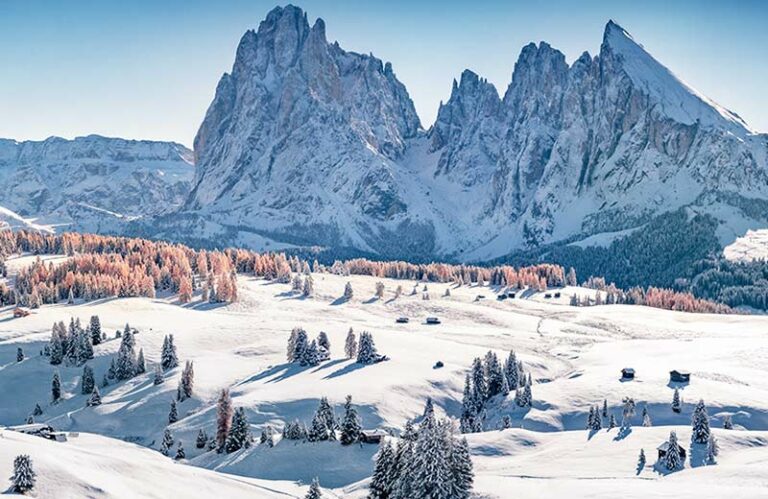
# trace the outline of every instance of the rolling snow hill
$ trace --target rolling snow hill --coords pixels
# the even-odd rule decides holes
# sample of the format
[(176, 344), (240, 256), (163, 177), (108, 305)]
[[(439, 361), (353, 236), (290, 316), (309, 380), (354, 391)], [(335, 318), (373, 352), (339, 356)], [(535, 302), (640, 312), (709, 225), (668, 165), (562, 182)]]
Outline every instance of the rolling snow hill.
[[(198, 301), (179, 307), (174, 297), (114, 299), (82, 304), (45, 306), (26, 318), (12, 320), (10, 308), (0, 310), (0, 425), (22, 424), (37, 402), (44, 410), (36, 420), (66, 431), (93, 433), (157, 450), (166, 425), (170, 402), (175, 394), (181, 368), (171, 371), (163, 384), (155, 386), (150, 373), (102, 388), (103, 405), (88, 409), (78, 387), (82, 367), (52, 366), (38, 353), (48, 339), (52, 322), (98, 314), (107, 334), (128, 324), (139, 329), (137, 348), (143, 348), (151, 372), (158, 361), (164, 335), (174, 333), (180, 361), (194, 360), (195, 380), (194, 397), (179, 404), (179, 421), (168, 426), (175, 439), (183, 441), (190, 465), (257, 479), (259, 484), (283, 491), (286, 482), (308, 483), (314, 476), (340, 497), (363, 497), (377, 447), (369, 445), (343, 447), (336, 443), (298, 443), (282, 440), (272, 448), (260, 445), (231, 454), (202, 453), (193, 446), (200, 428), (213, 435), (218, 390), (229, 386), (235, 407), (244, 407), (255, 434), (269, 425), (277, 429), (296, 418), (309, 422), (322, 395), (340, 412), (345, 396), (350, 393), (366, 428), (382, 428), (398, 433), (406, 421), (421, 416), (427, 397), (433, 399), (438, 415), (460, 416), (463, 379), (475, 357), (482, 357), (490, 348), (503, 358), (513, 348), (534, 380), (532, 409), (516, 407), (512, 395), (487, 407), (486, 432), (468, 435), (476, 472), (476, 492), (484, 497), (542, 497), (612, 497), (721, 497), (725, 490), (740, 497), (761, 497), (768, 475), (768, 377), (766, 371), (765, 331), (768, 317), (690, 314), (623, 305), (577, 308), (566, 305), (571, 294), (595, 293), (584, 288), (564, 288), (560, 300), (528, 292), (513, 300), (497, 301), (494, 288), (450, 285), (451, 296), (443, 296), (448, 284), (428, 284), (429, 301), (422, 299), (423, 282), (412, 295), (413, 282), (381, 279), (386, 289), (384, 299), (374, 298), (375, 277), (314, 274), (316, 296), (306, 299), (292, 293), (289, 286), (240, 275), (239, 302), (224, 307)], [(724, 416), (732, 416), (735, 430), (716, 430), (722, 450), (718, 465), (702, 466), (697, 456), (682, 470), (666, 477), (651, 469), (656, 447), (675, 429), (687, 449), (692, 407), (701, 397), (706, 401), (713, 428), (721, 428)], [(610, 411), (620, 417), (622, 398), (629, 396), (648, 408), (654, 427), (642, 428), (636, 415), (632, 433), (619, 439), (617, 429), (603, 430), (590, 438), (584, 427), (589, 407), (607, 400)], [(292, 327), (303, 326), (312, 337), (324, 330), (331, 340), (331, 359), (309, 369), (285, 362), (286, 343)], [(391, 360), (365, 367), (343, 357), (343, 342), (349, 328), (372, 333), (379, 351)], [(673, 387), (668, 378), (670, 369), (689, 369), (692, 383), (680, 386), (684, 404), (680, 415), (670, 410)], [(90, 363), (100, 381), (120, 340), (112, 340), (95, 347), (95, 359)], [(56, 369), (61, 373), (65, 401), (49, 405), (51, 376)], [(21, 438), (8, 453), (39, 453), (40, 449)], [(635, 463), (641, 447), (649, 458), (649, 466), (636, 476)], [(158, 454), (133, 447), (151, 462), (172, 463)], [(638, 378), (622, 383), (619, 370), (634, 366)], [(356, 293), (349, 303), (339, 298), (348, 279)], [(510, 416), (513, 428), (502, 431), (496, 429), (504, 414)], [(440, 316), (442, 325), (424, 325), (426, 316)], [(28, 359), (15, 362), (16, 347), (22, 347)], [(63, 449), (81, 444), (73, 443), (45, 443)], [(395, 324), (395, 317), (410, 316), (410, 324)], [(397, 285), (406, 289), (400, 298), (393, 297)], [(110, 442), (99, 437), (86, 437), (85, 442)], [(47, 470), (56, 464), (41, 456)]]

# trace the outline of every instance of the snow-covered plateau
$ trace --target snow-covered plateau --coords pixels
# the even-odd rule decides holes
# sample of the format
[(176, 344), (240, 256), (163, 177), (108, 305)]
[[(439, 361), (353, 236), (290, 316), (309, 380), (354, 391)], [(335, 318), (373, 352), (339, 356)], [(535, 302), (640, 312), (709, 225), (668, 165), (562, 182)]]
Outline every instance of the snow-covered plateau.
[[(768, 317), (680, 313), (631, 305), (569, 306), (570, 296), (592, 294), (596, 291), (573, 287), (546, 291), (559, 297), (528, 291), (506, 300), (495, 299), (498, 290), (487, 286), (426, 283), (429, 299), (424, 299), (423, 282), (314, 273), (314, 297), (304, 298), (287, 285), (240, 275), (237, 303), (217, 306), (201, 302), (199, 295), (182, 307), (176, 297), (107, 299), (88, 303), (46, 305), (14, 320), (11, 307), (0, 309), (0, 426), (24, 424), (38, 403), (43, 411), (33, 419), (69, 434), (66, 442), (50, 441), (5, 429), (0, 432), (0, 486), (11, 474), (14, 455), (30, 454), (38, 474), (37, 497), (302, 497), (313, 477), (318, 477), (325, 497), (366, 498), (378, 446), (371, 444), (342, 445), (338, 442), (307, 442), (279, 439), (282, 426), (296, 419), (309, 424), (321, 397), (327, 397), (339, 417), (346, 395), (351, 395), (365, 429), (382, 429), (398, 436), (409, 419), (418, 422), (430, 398), (437, 416), (461, 417), (464, 380), (474, 360), (491, 350), (504, 360), (512, 348), (532, 379), (532, 407), (517, 407), (514, 393), (489, 400), (483, 432), (467, 434), (475, 474), (474, 492), (478, 498), (606, 497), (765, 498), (768, 487), (768, 352), (765, 339)], [(87, 362), (100, 382), (121, 342), (113, 333), (128, 324), (140, 332), (133, 337), (146, 358), (147, 373), (100, 388), (102, 404), (88, 408), (80, 386), (83, 367), (52, 364), (40, 353), (51, 337), (51, 324), (77, 317), (85, 324), (97, 314), (108, 340), (94, 347), (94, 359)], [(234, 407), (243, 407), (254, 435), (271, 425), (278, 436), (273, 447), (260, 444), (228, 454), (196, 449), (198, 431), (216, 435), (216, 400), (222, 388), (229, 388)], [(323, 330), (330, 340), (330, 358), (311, 368), (286, 362), (286, 346), (293, 327), (303, 327), (313, 339)], [(702, 449), (691, 443), (691, 415), (698, 399), (704, 399), (720, 450), (716, 464), (706, 464)], [(384, 362), (364, 366), (344, 357), (344, 344), (348, 329), (371, 332)], [(607, 411), (619, 421), (626, 396), (637, 402), (631, 429), (584, 430), (590, 408), (607, 401)], [(657, 449), (669, 436), (675, 430), (687, 455), (683, 469), (670, 473), (654, 468)], [(177, 403), (178, 421), (168, 424), (169, 411), (185, 361), (194, 361), (194, 396)], [(152, 383), (165, 335), (173, 333), (180, 366), (166, 372), (163, 384)], [(175, 462), (159, 452), (165, 429), (186, 448), (186, 458)], [(59, 372), (63, 400), (51, 404), (51, 379)], [(27, 256), (8, 259), (9, 274), (31, 262)], [(692, 374), (688, 384), (670, 382), (671, 369)], [(679, 414), (670, 408), (675, 387), (683, 400)], [(622, 368), (635, 368), (634, 380), (621, 379)], [(351, 300), (341, 299), (347, 281), (355, 292)], [(638, 454), (644, 448), (648, 463), (637, 471)], [(652, 425), (642, 426), (641, 410), (647, 409)], [(382, 299), (374, 296), (378, 281), (385, 285)], [(439, 317), (441, 324), (425, 325), (428, 316)], [(26, 359), (17, 363), (17, 348), (22, 348)], [(407, 324), (395, 323), (401, 315), (411, 318)], [(499, 430), (507, 415), (510, 428)], [(729, 418), (734, 429), (721, 429)]]

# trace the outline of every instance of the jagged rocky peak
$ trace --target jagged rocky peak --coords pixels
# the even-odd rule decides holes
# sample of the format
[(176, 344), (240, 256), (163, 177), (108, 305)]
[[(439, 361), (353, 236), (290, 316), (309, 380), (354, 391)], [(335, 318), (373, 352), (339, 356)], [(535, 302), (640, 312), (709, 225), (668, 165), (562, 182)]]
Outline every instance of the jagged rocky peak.
[(701, 94), (679, 78), (647, 52), (643, 46), (634, 40), (631, 34), (612, 20), (606, 24), (601, 48), (600, 59), (604, 72), (620, 71), (630, 79), (635, 87), (648, 97), (656, 107), (655, 111), (660, 115), (681, 124), (698, 126), (725, 131), (741, 137), (753, 133), (742, 118)]

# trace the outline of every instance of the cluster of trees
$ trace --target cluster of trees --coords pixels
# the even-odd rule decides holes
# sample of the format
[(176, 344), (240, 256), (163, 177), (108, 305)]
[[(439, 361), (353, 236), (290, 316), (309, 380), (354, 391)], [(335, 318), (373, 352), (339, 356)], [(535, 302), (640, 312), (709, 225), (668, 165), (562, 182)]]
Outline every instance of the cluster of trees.
[(603, 278), (590, 277), (583, 285), (599, 291), (593, 299), (583, 296), (572, 295), (570, 303), (573, 306), (589, 306), (607, 304), (627, 304), (640, 305), (669, 310), (689, 312), (727, 314), (735, 312), (729, 306), (708, 300), (694, 297), (693, 293), (654, 287), (641, 288), (635, 287), (625, 291), (618, 288), (612, 283), (607, 285)]
[(478, 358), (474, 359), (470, 372), (466, 375), (462, 403), (462, 412), (460, 420), (460, 431), (463, 433), (482, 432), (485, 418), (485, 404), (495, 396), (507, 397), (511, 391), (515, 391), (515, 403), (520, 407), (531, 407), (533, 398), (531, 389), (532, 381), (530, 374), (526, 375), (521, 361), (517, 359), (515, 352), (511, 350), (507, 358), (502, 365), (495, 352), (489, 351), (482, 360)]
[(182, 245), (129, 238), (69, 233), (57, 235), (47, 235), (24, 231), (15, 232), (3, 231), (0, 235), (0, 255), (20, 252), (64, 254), (72, 257), (60, 265), (46, 264), (39, 260), (17, 274), (13, 294), (6, 288), (0, 290), (0, 298), (4, 304), (14, 303), (34, 307), (44, 304), (76, 299), (90, 300), (116, 296), (120, 297), (139, 296), (154, 297), (157, 291), (177, 292), (182, 303), (191, 300), (195, 288), (203, 289), (203, 299), (215, 302), (232, 302), (237, 300), (237, 288), (233, 263), (229, 255), (221, 252), (196, 251)]
[(311, 442), (328, 441), (338, 441), (343, 445), (350, 445), (360, 440), (362, 429), (361, 421), (357, 411), (353, 405), (351, 395), (347, 395), (344, 406), (344, 414), (341, 420), (337, 419), (333, 409), (325, 396), (321, 398), (317, 409), (309, 425), (296, 420), (285, 425), (282, 434), (283, 439), (288, 440)]
[(409, 425), (395, 446), (388, 440), (383, 441), (379, 450), (370, 487), (369, 497), (373, 499), (408, 499), (416, 497), (439, 499), (462, 499), (470, 497), (473, 486), (474, 474), (468, 445), (465, 438), (457, 439), (452, 423), (448, 420), (436, 420), (433, 412), (428, 412), (416, 431)]
[(298, 363), (302, 366), (316, 366), (321, 362), (329, 359), (331, 346), (327, 334), (321, 331), (316, 339), (309, 341), (307, 332), (303, 328), (297, 327), (292, 330), (288, 340), (287, 349), (287, 362)]
[(51, 365), (59, 365), (63, 363), (70, 365), (81, 365), (94, 358), (94, 345), (98, 345), (107, 339), (101, 329), (98, 316), (92, 316), (88, 327), (82, 327), (80, 319), (71, 319), (68, 327), (61, 321), (53, 325), (50, 340), (43, 350), (44, 355), (48, 356)]
[(761, 260), (742, 262), (729, 261), (723, 258), (702, 260), (696, 263), (692, 268), (688, 277), (679, 283), (683, 286), (688, 286), (694, 295), (701, 298), (718, 301), (732, 307), (745, 306), (760, 310), (768, 310), (768, 262)]

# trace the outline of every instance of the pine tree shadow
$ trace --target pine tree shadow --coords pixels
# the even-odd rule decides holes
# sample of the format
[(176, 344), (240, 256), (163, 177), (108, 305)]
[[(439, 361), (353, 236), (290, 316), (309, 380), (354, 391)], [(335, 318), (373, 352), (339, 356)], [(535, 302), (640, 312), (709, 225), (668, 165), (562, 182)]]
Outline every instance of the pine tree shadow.
[(330, 374), (324, 377), (323, 379), (330, 379), (345, 375), (353, 372), (363, 368), (367, 366), (367, 364), (363, 364), (355, 362), (353, 362), (348, 365), (342, 368), (337, 370)]
[(376, 302), (379, 301), (379, 298), (375, 296), (374, 296), (363, 302), (363, 304), (371, 304)]
[(302, 366), (297, 363), (286, 362), (285, 363), (270, 367), (263, 371), (253, 376), (238, 383), (237, 386), (245, 385), (253, 382), (265, 380), (268, 383), (275, 383), (289, 378), (307, 370), (311, 367), (309, 366)]
[(321, 365), (312, 371), (314, 373), (318, 372), (322, 370), (328, 369), (346, 361), (350, 359), (334, 359), (336, 360), (331, 360), (321, 364)]
[(667, 469), (663, 461), (658, 459), (653, 466), (653, 470), (660, 475), (665, 476), (675, 473), (679, 472), (685, 468), (684, 463), (676, 469), (672, 470)]
[(331, 301), (330, 305), (335, 306), (341, 305), (346, 303), (349, 301), (346, 297), (342, 296), (338, 298), (336, 298), (332, 303)]
[(619, 427), (619, 430), (617, 434), (613, 439), (615, 441), (620, 441), (628, 437), (632, 432), (632, 427)]

